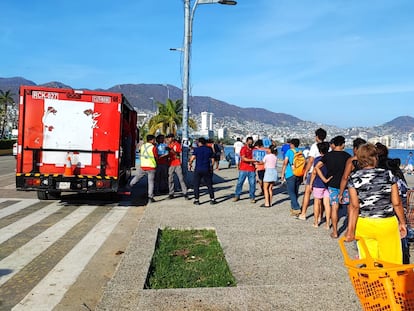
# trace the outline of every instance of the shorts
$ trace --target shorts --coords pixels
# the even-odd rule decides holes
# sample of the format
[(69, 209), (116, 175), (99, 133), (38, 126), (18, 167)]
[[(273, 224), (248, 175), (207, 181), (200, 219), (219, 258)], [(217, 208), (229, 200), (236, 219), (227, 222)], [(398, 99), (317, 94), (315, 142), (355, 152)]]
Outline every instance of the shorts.
[(313, 194), (314, 198), (319, 199), (328, 198), (330, 197), (329, 190), (326, 188), (313, 188)]
[(339, 202), (339, 193), (340, 189), (338, 188), (328, 187), (330, 198), (330, 203), (331, 207), (333, 204), (339, 204), (348, 205), (349, 203), (349, 193), (347, 189), (344, 191), (342, 200), (343, 201)]
[(269, 169), (265, 169), (264, 174), (263, 182), (269, 182), (267, 183), (276, 182), (278, 179), (278, 174), (276, 168), (267, 168)]
[(308, 171), (306, 178), (305, 185), (310, 185), (311, 174), (313, 173), (309, 172)]
[(235, 154), (235, 161), (236, 165), (240, 163), (241, 159), (241, 158), (240, 154), (236, 153)]
[(257, 173), (258, 178), (261, 182), (262, 181), (264, 180), (265, 170), (258, 170)]

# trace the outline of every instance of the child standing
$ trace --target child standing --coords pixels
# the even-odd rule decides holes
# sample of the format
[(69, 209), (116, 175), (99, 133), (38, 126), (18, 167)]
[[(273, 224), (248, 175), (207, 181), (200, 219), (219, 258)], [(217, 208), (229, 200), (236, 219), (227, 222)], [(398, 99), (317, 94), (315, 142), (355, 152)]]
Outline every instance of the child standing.
[(263, 187), (265, 202), (262, 206), (263, 207), (269, 208), (272, 204), (273, 191), (273, 187), (275, 183), (278, 179), (278, 175), (276, 167), (277, 167), (277, 151), (276, 146), (272, 145), (267, 151), (262, 161), (265, 169), (263, 180)]
[[(317, 175), (316, 170), (313, 170), (311, 176), (310, 183), (312, 191), (314, 198), (314, 220), (313, 227), (317, 228), (319, 225), (319, 220), (322, 215), (322, 202), (325, 209), (326, 219), (326, 223), (325, 228), (328, 229), (330, 228), (330, 215), (331, 215), (329, 199), (329, 193), (327, 185), (323, 182), (321, 178)], [(314, 167), (319, 162), (323, 155), (329, 152), (329, 142), (322, 142), (317, 144), (320, 155), (314, 159)], [(327, 173), (327, 169), (325, 166), (321, 170), (325, 177)]]

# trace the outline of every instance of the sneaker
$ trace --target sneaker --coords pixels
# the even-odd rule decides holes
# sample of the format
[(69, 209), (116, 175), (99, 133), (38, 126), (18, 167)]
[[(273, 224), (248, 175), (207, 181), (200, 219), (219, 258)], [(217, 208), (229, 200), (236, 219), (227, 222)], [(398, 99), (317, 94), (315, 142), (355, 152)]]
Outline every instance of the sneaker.
[(217, 202), (215, 199), (211, 199), (210, 201), (210, 205), (214, 205), (218, 203)]
[(254, 199), (250, 199), (250, 203), (256, 203), (256, 200)]
[(298, 217), (301, 213), (301, 211), (299, 210), (291, 209), (291, 214), (290, 212), (291, 216)]
[(184, 198), (186, 200), (190, 200), (190, 199), (187, 193), (186, 195), (185, 193)]
[(196, 200), (192, 203), (195, 205), (200, 205), (200, 204), (199, 200)]
[(174, 196), (175, 195), (171, 194), (167, 197), (170, 199), (174, 199)]
[(234, 202), (236, 202), (240, 200), (241, 199), (237, 196), (236, 196), (231, 200)]
[(148, 203), (153, 203), (157, 201), (153, 198), (148, 198)]

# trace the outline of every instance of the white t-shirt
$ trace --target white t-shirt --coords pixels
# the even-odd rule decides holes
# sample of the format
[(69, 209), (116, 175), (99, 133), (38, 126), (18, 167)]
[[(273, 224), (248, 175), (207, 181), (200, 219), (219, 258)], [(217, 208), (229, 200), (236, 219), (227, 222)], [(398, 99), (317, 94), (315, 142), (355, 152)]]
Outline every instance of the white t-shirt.
[(240, 154), (241, 148), (245, 145), (240, 141), (236, 141), (234, 144), (235, 153), (238, 154)]
[[(309, 152), (308, 157), (313, 157), (313, 160), (321, 155), (320, 154), (320, 153), (317, 146), (317, 144), (316, 142), (312, 144)], [(311, 173), (313, 170), (313, 162), (312, 165), (309, 171)]]

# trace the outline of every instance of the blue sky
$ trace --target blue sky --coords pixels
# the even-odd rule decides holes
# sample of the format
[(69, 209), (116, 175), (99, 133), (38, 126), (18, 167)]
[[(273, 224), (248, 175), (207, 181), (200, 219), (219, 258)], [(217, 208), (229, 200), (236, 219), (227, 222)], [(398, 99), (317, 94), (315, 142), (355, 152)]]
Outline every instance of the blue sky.
[[(198, 5), (194, 20), (191, 65), (191, 95), (208, 96), (242, 107), (261, 107), (277, 112), (290, 114), (305, 120), (346, 127), (379, 125), (401, 115), (412, 115), (414, 99), (414, 0), (238, 0), (237, 6), (213, 5)], [(121, 1), (97, 0), (44, 0), (22, 1), (7, 0), (2, 2), (2, 17), (0, 21), (0, 38), (2, 61), (0, 68), (0, 77), (22, 76), (39, 84), (57, 80), (76, 88), (105, 88), (124, 83), (149, 83), (170, 84), (181, 88), (182, 74), (182, 54), (168, 49), (183, 46), (184, 10), (183, 0), (125, 0)]]

